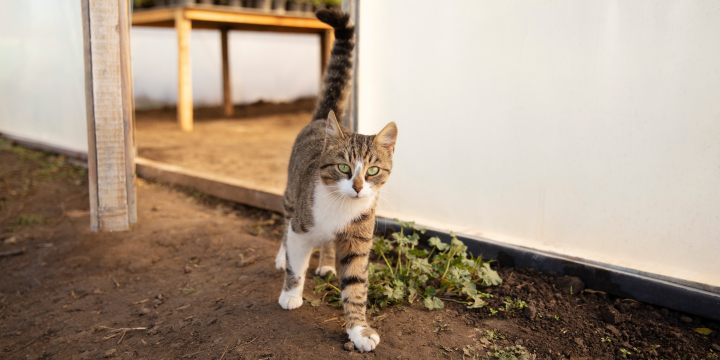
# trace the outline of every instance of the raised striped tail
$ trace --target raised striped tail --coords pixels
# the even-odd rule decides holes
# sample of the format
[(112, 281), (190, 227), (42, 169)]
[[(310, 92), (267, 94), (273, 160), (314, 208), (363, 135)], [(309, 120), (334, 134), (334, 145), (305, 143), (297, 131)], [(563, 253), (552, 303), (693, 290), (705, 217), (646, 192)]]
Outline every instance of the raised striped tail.
[(345, 110), (352, 77), (354, 42), (354, 27), (349, 25), (349, 15), (338, 10), (322, 9), (315, 14), (319, 20), (333, 27), (335, 38), (324, 77), (322, 86), (313, 116), (313, 120), (326, 120), (330, 111), (334, 111), (340, 122)]

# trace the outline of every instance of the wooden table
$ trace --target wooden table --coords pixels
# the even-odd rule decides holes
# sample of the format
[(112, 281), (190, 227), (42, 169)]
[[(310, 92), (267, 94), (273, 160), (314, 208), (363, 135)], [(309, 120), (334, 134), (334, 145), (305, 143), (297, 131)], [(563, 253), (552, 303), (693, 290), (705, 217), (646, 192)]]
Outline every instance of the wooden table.
[(321, 74), (324, 74), (334, 37), (330, 27), (310, 15), (302, 13), (282, 15), (245, 8), (230, 8), (225, 6), (198, 5), (189, 7), (169, 7), (135, 11), (132, 16), (132, 26), (173, 27), (177, 30), (178, 46), (178, 98), (177, 103), (178, 121), (183, 131), (193, 131), (193, 110), (190, 56), (190, 32), (192, 28), (201, 29), (216, 29), (221, 32), (224, 114), (230, 117), (233, 113), (233, 106), (231, 96), (228, 54), (228, 30), (239, 30), (319, 34), (321, 43)]

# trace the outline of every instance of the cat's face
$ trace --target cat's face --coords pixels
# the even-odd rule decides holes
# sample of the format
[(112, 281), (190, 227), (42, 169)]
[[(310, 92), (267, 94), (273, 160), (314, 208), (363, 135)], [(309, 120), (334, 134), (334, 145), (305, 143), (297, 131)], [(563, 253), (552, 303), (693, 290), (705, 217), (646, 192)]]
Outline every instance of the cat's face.
[(322, 154), (320, 176), (323, 184), (330, 187), (334, 194), (356, 199), (375, 197), (388, 178), (392, 168), (392, 157), (397, 136), (397, 126), (393, 121), (376, 135), (343, 134), (332, 111), (327, 121), (325, 149)]

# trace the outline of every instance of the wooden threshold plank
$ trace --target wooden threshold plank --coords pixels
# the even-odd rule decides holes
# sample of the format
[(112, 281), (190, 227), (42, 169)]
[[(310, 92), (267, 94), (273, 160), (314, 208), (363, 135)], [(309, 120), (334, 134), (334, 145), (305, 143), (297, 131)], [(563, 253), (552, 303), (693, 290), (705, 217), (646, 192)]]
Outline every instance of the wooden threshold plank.
[(143, 158), (136, 157), (136, 170), (139, 177), (166, 183), (189, 186), (197, 190), (222, 199), (236, 202), (255, 207), (282, 213), (282, 202), (283, 196), (282, 192), (271, 189), (259, 189), (236, 179), (192, 170)]

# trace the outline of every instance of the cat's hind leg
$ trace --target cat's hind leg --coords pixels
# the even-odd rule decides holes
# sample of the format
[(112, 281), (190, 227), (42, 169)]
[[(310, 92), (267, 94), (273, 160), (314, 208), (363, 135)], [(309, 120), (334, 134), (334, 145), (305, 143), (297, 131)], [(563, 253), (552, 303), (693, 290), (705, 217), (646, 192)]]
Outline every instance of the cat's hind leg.
[(316, 269), (315, 274), (321, 276), (325, 276), (331, 272), (337, 276), (337, 271), (335, 267), (335, 245), (334, 241), (332, 242), (328, 242), (323, 244), (320, 249), (320, 255), (318, 265)]
[(277, 269), (285, 271), (286, 269), (286, 265), (287, 253), (284, 239), (281, 244), (281, 246), (276, 256), (275, 263)]
[(279, 303), (284, 309), (291, 310), (300, 307), (303, 302), (302, 295), (304, 286), (305, 276), (309, 263), (309, 259), (313, 249), (312, 244), (304, 239), (290, 228), (287, 233), (286, 250), (286, 254), (285, 279), (282, 292), (279, 299)]
[[(283, 235), (281, 242), (281, 246), (276, 256), (275, 263), (277, 269), (285, 271), (286, 270), (287, 254), (287, 237), (288, 231), (286, 230)], [(287, 192), (283, 199), (283, 203), (284, 219), (285, 229), (290, 229), (292, 217), (294, 213), (294, 209), (291, 202), (288, 198)]]

